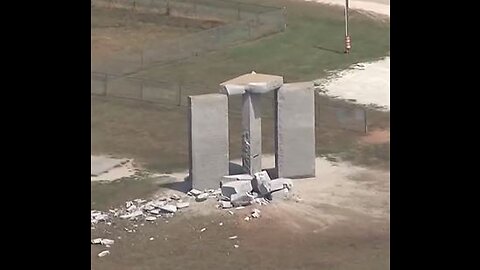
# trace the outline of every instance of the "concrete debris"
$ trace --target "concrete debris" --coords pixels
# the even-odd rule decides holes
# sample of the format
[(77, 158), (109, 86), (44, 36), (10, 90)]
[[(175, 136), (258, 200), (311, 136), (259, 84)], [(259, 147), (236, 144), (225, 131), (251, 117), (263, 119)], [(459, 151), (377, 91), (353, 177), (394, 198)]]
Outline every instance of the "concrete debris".
[(289, 190), (292, 189), (293, 185), (293, 183), (291, 179), (287, 178), (279, 178), (270, 181), (271, 191), (272, 192), (278, 191), (286, 188), (287, 189)]
[(269, 204), (269, 201), (264, 198), (255, 198), (254, 200), (253, 198), (253, 203), (255, 203), (259, 205), (265, 205)]
[(219, 226), (223, 226), (223, 222), (221, 222), (220, 221)]
[(239, 174), (235, 175), (231, 175), (223, 176), (220, 182), (220, 187), (224, 185), (223, 184), (233, 181), (249, 181), (253, 180), (254, 177), (248, 174)]
[(98, 254), (98, 257), (103, 257), (110, 254), (110, 251), (106, 250), (101, 252)]
[(267, 172), (266, 171), (262, 171), (254, 174), (255, 178), (251, 181), (253, 190), (261, 195), (265, 195), (269, 193), (271, 190), (271, 183), (270, 185), (271, 180)]
[(200, 232), (204, 232), (206, 229), (207, 228), (202, 228), (200, 231)]
[(240, 210), (246, 208), (244, 206), (240, 206), (235, 208), (236, 210)]
[(245, 193), (246, 194), (232, 194), (231, 197), (231, 201), (232, 205), (237, 207), (242, 206), (246, 206), (251, 204), (253, 199), (252, 197)]
[(229, 211), (228, 210), (229, 214), (234, 215), (234, 212), (230, 210)]
[(228, 201), (220, 201), (220, 205), (222, 209), (228, 209), (233, 207), (232, 203)]
[(148, 201), (141, 199), (135, 199), (134, 202), (136, 202), (138, 204), (142, 204)]
[(208, 193), (202, 193), (196, 196), (196, 201), (200, 202), (201, 201), (206, 201), (204, 200), (208, 199), (209, 195)]
[(153, 241), (154, 239), (154, 237), (149, 238), (150, 241)]
[(254, 209), (251, 214), (251, 217), (254, 218), (258, 218), (260, 217), (260, 213), (261, 211), (257, 209)]
[(197, 196), (203, 193), (202, 191), (195, 189), (190, 190), (187, 194), (193, 196)]
[(95, 238), (97, 239), (92, 239), (91, 242), (91, 244), (101, 244), (102, 238)]
[(170, 213), (175, 213), (177, 211), (177, 207), (174, 205), (165, 205), (159, 208), (162, 210)]
[(248, 216), (244, 218), (245, 221), (249, 221), (250, 219), (250, 217)]
[(238, 238), (238, 236), (234, 235), (236, 236), (232, 236), (228, 238), (231, 240), (233, 240)]
[(252, 191), (252, 185), (251, 181), (246, 181), (242, 180), (240, 181), (233, 181), (223, 184), (221, 188), (222, 195), (231, 198), (232, 193), (233, 194), (244, 194)]
[(160, 215), (161, 210), (159, 209), (155, 209), (153, 210), (152, 210), (148, 213), (155, 215)]
[(131, 207), (133, 204), (133, 202), (131, 201), (127, 201), (125, 204), (127, 209)]
[(108, 239), (101, 239), (101, 244), (104, 245), (112, 245), (114, 244), (114, 240)]
[(236, 244), (235, 243), (234, 248), (238, 248), (240, 246)]
[(154, 221), (158, 218), (154, 217), (146, 217), (145, 220), (148, 221)]
[(180, 209), (189, 207), (189, 202), (177, 202), (176, 205), (177, 209)]
[(173, 200), (176, 200), (177, 201), (181, 199), (181, 197), (180, 196), (176, 194), (173, 194), (169, 197)]
[(125, 219), (133, 218), (143, 215), (143, 212), (141, 210), (137, 210), (133, 212), (128, 214), (122, 215), (121, 214), (120, 218)]

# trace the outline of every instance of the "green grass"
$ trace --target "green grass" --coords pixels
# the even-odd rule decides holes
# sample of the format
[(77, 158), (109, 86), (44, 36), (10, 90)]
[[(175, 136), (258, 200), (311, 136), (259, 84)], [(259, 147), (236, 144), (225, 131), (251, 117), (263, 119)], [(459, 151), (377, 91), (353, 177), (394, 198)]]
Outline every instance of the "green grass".
[[(138, 74), (138, 76), (152, 78), (163, 81), (196, 82), (206, 87), (205, 92), (215, 90), (218, 83), (243, 73), (252, 71), (283, 75), (286, 81), (312, 80), (325, 76), (327, 70), (346, 68), (351, 64), (375, 59), (385, 56), (389, 53), (389, 24), (371, 20), (355, 12), (351, 16), (350, 25), (353, 47), (352, 53), (347, 55), (343, 53), (344, 40), (344, 29), (343, 12), (341, 8), (296, 1), (294, 2), (285, 2), (288, 14), (288, 26), (285, 32), (268, 37), (197, 57), (172, 65), (151, 68)], [(282, 3), (275, 2), (275, 6), (282, 6)]]

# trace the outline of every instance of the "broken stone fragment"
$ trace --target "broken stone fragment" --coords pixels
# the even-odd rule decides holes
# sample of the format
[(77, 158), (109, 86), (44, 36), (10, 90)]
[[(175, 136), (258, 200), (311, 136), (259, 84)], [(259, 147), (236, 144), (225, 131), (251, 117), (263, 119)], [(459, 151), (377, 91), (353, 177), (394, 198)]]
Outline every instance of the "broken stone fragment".
[(181, 199), (181, 197), (180, 196), (176, 194), (173, 194), (169, 197), (173, 200), (177, 200), (177, 201)]
[(292, 189), (293, 185), (293, 183), (291, 179), (287, 178), (279, 178), (270, 181), (271, 192), (282, 190), (285, 188), (289, 189), (288, 190)]
[(159, 215), (161, 210), (159, 209), (155, 209), (153, 210), (152, 210), (148, 213), (155, 215)]
[(119, 217), (123, 219), (134, 218), (143, 214), (144, 213), (140, 210), (136, 210), (138, 211), (134, 211), (133, 213), (122, 215)]
[(112, 245), (114, 244), (114, 240), (108, 239), (101, 239), (101, 244), (104, 245)]
[(95, 238), (97, 239), (92, 239), (91, 242), (91, 244), (101, 244), (102, 238)]
[(202, 191), (195, 189), (193, 189), (189, 191), (188, 194), (190, 195), (197, 196), (203, 193)]
[(98, 257), (103, 257), (110, 254), (110, 251), (106, 250), (101, 252), (98, 254)]
[(135, 199), (134, 202), (138, 203), (136, 204), (141, 204), (147, 202), (146, 200), (140, 199)]
[(231, 199), (231, 195), (234, 194), (245, 194), (252, 191), (252, 185), (251, 181), (245, 181), (241, 180), (243, 181), (234, 181), (223, 184), (221, 188), (222, 194), (222, 195), (227, 197)]
[(209, 195), (208, 193), (202, 193), (196, 196), (196, 201), (200, 202), (201, 201), (206, 201), (204, 200), (208, 199)]
[(144, 219), (147, 221), (154, 221), (158, 218), (154, 217), (148, 217)]
[(238, 236), (237, 235), (229, 237), (230, 240), (233, 240), (238, 238)]
[(222, 209), (228, 209), (233, 207), (232, 203), (228, 201), (220, 201), (220, 205)]
[(231, 202), (233, 206), (243, 206), (250, 205), (252, 202), (253, 198), (247, 194), (246, 193), (244, 194), (232, 194), (231, 197)]
[(262, 171), (254, 174), (254, 177), (252, 181), (252, 187), (254, 191), (259, 193), (260, 195), (264, 195), (269, 193), (271, 189), (270, 184), (271, 180), (267, 172), (266, 171)]
[(132, 206), (133, 204), (133, 202), (132, 201), (128, 201), (124, 204), (126, 204), (126, 208), (128, 208)]
[(189, 207), (189, 202), (177, 202), (176, 205), (177, 209), (180, 209)]
[(231, 175), (223, 176), (220, 182), (220, 187), (224, 185), (223, 184), (233, 181), (249, 181), (253, 180), (253, 176), (252, 176), (248, 174), (238, 174), (236, 175)]
[(159, 208), (162, 210), (170, 213), (175, 213), (177, 211), (177, 207), (174, 205), (165, 205)]
[(254, 209), (251, 214), (251, 217), (255, 218), (259, 218), (260, 217), (260, 213), (261, 211), (257, 209)]

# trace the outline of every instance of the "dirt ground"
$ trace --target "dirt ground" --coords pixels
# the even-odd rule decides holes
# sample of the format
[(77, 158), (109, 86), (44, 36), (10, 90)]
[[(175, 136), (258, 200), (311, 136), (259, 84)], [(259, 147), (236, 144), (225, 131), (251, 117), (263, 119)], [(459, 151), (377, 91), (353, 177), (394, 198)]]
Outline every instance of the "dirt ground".
[[(201, 269), (389, 269), (389, 171), (359, 167), (343, 162), (332, 162), (322, 158), (317, 158), (317, 178), (295, 179), (293, 193), (301, 200), (278, 200), (269, 205), (256, 207), (261, 210), (261, 218), (248, 221), (243, 220), (253, 206), (240, 210), (233, 210), (235, 215), (231, 215), (225, 210), (215, 209), (213, 200), (201, 203), (191, 202), (191, 206), (170, 219), (140, 224), (122, 220), (109, 226), (104, 224), (95, 226), (91, 233), (93, 238), (98, 237), (114, 239), (115, 243), (108, 249), (112, 254), (98, 259), (97, 254), (106, 248), (99, 246), (92, 246), (92, 269), (188, 269), (192, 267)], [(179, 193), (165, 186), (165, 176), (156, 177), (158, 187), (149, 196)], [(169, 175), (167, 182), (177, 181), (183, 174)], [(105, 209), (117, 205), (121, 200), (114, 203), (106, 202), (100, 207)], [(264, 159), (267, 166), (274, 161), (270, 155)], [(131, 188), (129, 198), (138, 198), (142, 192), (133, 195)], [(123, 228), (136, 229), (133, 233), (126, 232)], [(239, 236), (234, 241), (227, 238), (235, 235)], [(199, 232), (203, 228), (207, 229), (203, 232)], [(123, 186), (124, 191), (129, 186)]]

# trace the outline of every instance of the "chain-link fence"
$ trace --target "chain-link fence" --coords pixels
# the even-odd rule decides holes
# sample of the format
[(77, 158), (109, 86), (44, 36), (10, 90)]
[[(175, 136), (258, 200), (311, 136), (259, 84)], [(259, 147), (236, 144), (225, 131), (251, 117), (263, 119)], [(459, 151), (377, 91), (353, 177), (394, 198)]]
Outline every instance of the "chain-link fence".
[(286, 26), (286, 14), (283, 8), (268, 7), (227, 1), (207, 0), (96, 0), (92, 2), (95, 7), (101, 7), (129, 9), (133, 12), (153, 12), (174, 17), (189, 18), (211, 21), (221, 21), (225, 24), (206, 30), (171, 39), (160, 39), (147, 41), (136, 52), (128, 51), (116, 53), (113, 57), (99, 61), (93, 60), (93, 71), (118, 75), (134, 73), (156, 64), (163, 64), (181, 60), (207, 52), (218, 50), (247, 41), (256, 39), (271, 34), (284, 31)]

